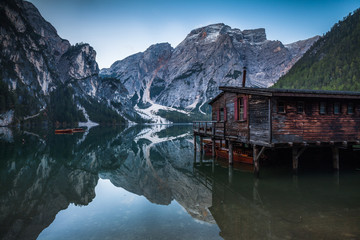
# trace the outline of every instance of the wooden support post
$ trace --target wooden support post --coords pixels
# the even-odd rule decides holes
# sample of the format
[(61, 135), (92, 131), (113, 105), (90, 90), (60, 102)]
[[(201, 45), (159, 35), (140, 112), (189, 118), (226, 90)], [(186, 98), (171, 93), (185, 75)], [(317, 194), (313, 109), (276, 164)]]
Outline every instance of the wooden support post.
[(196, 135), (194, 135), (194, 151), (195, 153), (197, 149), (196, 142)]
[(204, 137), (200, 136), (200, 153), (202, 156), (203, 152), (203, 138)]
[(193, 165), (195, 166), (197, 161), (196, 160), (196, 156), (197, 158), (196, 153), (196, 151), (194, 151), (194, 160)]
[(293, 148), (292, 149), (292, 154), (293, 168), (293, 172), (296, 174), (298, 170), (298, 164), (299, 158), (301, 155), (306, 149), (306, 147), (301, 148), (295, 147)]
[(212, 174), (216, 173), (215, 172), (215, 158), (213, 158), (212, 161)]
[(260, 151), (259, 149), (255, 144), (253, 147), (253, 159), (254, 169), (254, 173), (256, 177), (259, 177), (259, 161), (260, 157), (263, 153), (265, 149), (265, 147), (263, 146)]
[(220, 148), (224, 147), (222, 145), (222, 140), (220, 140)]
[(229, 142), (229, 164), (232, 165), (233, 163), (233, 144), (230, 140)]
[(214, 138), (212, 140), (212, 157), (215, 158), (215, 150), (216, 142)]
[(233, 180), (233, 167), (234, 166), (230, 165), (228, 171), (228, 179), (230, 184), (232, 184)]
[(253, 147), (253, 157), (254, 171), (254, 175), (257, 177), (259, 177), (259, 150), (255, 144)]
[(292, 157), (293, 173), (295, 173), (296, 174), (298, 170), (298, 148), (294, 147), (292, 149)]
[(332, 146), (333, 160), (333, 166), (334, 170), (339, 170), (339, 148), (334, 146), (333, 148)]

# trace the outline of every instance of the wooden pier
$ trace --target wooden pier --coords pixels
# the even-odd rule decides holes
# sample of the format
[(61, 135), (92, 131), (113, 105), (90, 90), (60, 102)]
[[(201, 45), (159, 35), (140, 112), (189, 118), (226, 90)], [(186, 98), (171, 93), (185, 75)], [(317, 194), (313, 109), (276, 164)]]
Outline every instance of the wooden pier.
[(218, 148), (225, 149), (228, 153), (229, 165), (233, 164), (237, 149), (251, 150), (255, 175), (259, 176), (260, 166), (260, 159), (266, 149), (292, 148), (292, 164), (294, 172), (298, 171), (299, 159), (307, 149), (325, 147), (332, 150), (333, 169), (339, 170), (339, 148), (350, 148), (360, 144), (360, 93), (352, 92), (296, 90), (224, 87), (220, 87), (221, 93), (209, 103), (212, 107), (212, 121), (199, 121), (193, 123), (194, 143), (195, 149), (197, 135), (200, 139), (200, 150), (203, 151), (204, 139), (211, 140), (211, 153), (214, 158)]

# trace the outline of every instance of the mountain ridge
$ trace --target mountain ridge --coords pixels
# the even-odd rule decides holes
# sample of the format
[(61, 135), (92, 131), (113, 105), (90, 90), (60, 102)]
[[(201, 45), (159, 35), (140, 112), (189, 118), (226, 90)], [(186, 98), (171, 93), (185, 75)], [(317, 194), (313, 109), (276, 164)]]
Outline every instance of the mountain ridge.
[[(253, 87), (267, 87), (272, 85), (281, 75), (286, 73), (292, 66), (318, 38), (318, 36), (290, 44), (284, 45), (279, 41), (267, 40), (264, 28), (243, 31), (221, 24), (213, 24), (192, 30), (180, 44), (173, 49), (168, 43), (154, 44), (142, 53), (137, 53), (122, 60), (118, 60), (108, 68), (100, 70), (100, 77), (110, 77), (118, 79), (128, 89), (129, 98), (136, 99), (132, 106), (150, 110), (145, 114), (149, 114), (149, 118), (155, 118), (149, 112), (158, 113), (158, 109), (150, 106), (155, 104), (165, 107), (170, 107), (174, 111), (184, 110), (190, 113), (198, 113), (205, 114), (209, 109), (206, 103), (219, 93), (218, 86), (222, 85), (241, 86), (242, 72), (244, 65), (248, 70), (246, 86)], [(144, 59), (144, 55), (157, 57)], [(144, 62), (151, 65), (152, 69), (147, 68)]]

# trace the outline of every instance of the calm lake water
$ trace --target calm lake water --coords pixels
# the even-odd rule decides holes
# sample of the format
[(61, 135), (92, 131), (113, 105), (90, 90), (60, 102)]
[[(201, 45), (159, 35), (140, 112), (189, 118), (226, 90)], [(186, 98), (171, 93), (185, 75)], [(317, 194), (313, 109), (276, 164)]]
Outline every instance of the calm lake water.
[(255, 179), (250, 166), (229, 167), (221, 161), (214, 162), (211, 158), (194, 153), (192, 126), (176, 126), (156, 125), (124, 128), (95, 127), (86, 132), (69, 135), (56, 135), (45, 130), (18, 130), (0, 129), (0, 239), (207, 239), (360, 239), (360, 171), (355, 167), (335, 173), (318, 169), (304, 169), (295, 177), (287, 164), (278, 166), (270, 165), (261, 167), (261, 178)]

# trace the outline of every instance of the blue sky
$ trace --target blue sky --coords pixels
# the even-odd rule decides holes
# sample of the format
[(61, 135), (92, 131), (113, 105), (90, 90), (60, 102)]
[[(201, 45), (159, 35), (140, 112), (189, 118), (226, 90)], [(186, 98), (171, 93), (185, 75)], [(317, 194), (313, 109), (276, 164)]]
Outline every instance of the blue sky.
[(204, 0), (184, 0), (180, 1), (162, 0), (136, 0), (130, 1), (112, 0), (30, 0), (39, 10), (45, 19), (55, 27), (62, 38), (67, 39), (73, 44), (80, 42), (86, 42), (93, 46), (97, 53), (97, 59), (100, 68), (109, 67), (114, 62), (135, 53), (143, 51), (153, 44), (163, 42), (169, 42), (174, 48), (183, 40), (190, 31), (196, 28), (215, 23), (224, 23), (233, 28), (246, 29), (265, 28), (268, 40), (279, 40), (286, 44), (326, 33), (333, 25), (351, 12), (360, 7), (360, 0), (304, 0), (300, 1), (290, 0), (276, 0), (272, 1), (258, 0), (236, 1), (224, 0), (220, 1)]

